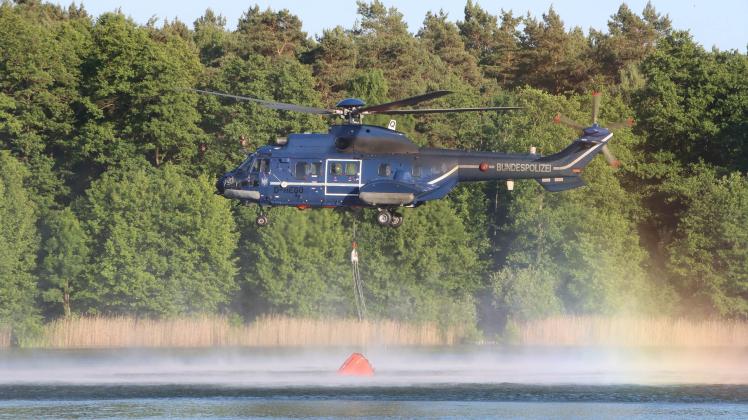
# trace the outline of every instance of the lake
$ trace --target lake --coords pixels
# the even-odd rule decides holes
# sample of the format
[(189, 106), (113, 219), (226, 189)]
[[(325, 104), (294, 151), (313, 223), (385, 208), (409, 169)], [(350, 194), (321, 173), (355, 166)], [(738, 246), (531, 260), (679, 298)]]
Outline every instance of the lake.
[[(0, 418), (209, 418), (286, 417), (348, 418), (385, 417), (474, 418), (497, 417), (522, 418), (576, 417), (640, 418), (703, 417), (748, 418), (748, 349), (673, 349), (535, 348), (488, 346), (461, 346), (434, 348), (336, 348), (268, 349), (256, 348), (97, 350), (56, 351), (50, 350), (13, 350), (0, 352)], [(373, 378), (337, 377), (336, 370), (353, 350), (365, 353), (377, 371)]]

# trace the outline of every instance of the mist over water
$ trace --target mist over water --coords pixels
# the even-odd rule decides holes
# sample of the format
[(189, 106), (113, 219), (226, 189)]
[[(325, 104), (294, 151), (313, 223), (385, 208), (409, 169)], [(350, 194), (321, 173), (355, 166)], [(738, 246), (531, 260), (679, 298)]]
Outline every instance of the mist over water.
[[(300, 386), (334, 386), (355, 384), (376, 386), (422, 384), (480, 384), (503, 383), (532, 384), (638, 384), (647, 385), (670, 384), (748, 384), (748, 349), (674, 349), (477, 347), (467, 346), (440, 348), (380, 348), (224, 349), (179, 349), (27, 351), (8, 351), (0, 353), (0, 384), (196, 384), (241, 385), (269, 387)], [(353, 379), (336, 376), (336, 370), (352, 351), (362, 351), (375, 367), (376, 375), (372, 378)]]
[[(430, 348), (326, 348), (266, 349), (258, 348), (99, 350), (50, 351), (18, 350), (0, 352), (0, 418), (74, 417), (79, 418), (191, 418), (215, 417), (232, 418), (275, 416), (352, 417), (516, 417), (599, 416), (602, 412), (611, 417), (748, 417), (748, 351), (744, 349), (656, 349), (463, 346)], [(337, 369), (352, 351), (362, 351), (377, 370), (374, 378), (353, 378), (336, 376)]]

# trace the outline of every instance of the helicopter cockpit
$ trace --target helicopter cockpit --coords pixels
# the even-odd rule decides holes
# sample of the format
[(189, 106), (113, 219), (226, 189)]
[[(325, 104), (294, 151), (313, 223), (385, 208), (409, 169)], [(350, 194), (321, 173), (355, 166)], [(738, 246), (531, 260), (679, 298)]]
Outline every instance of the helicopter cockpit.
[(240, 187), (255, 186), (253, 187), (259, 186), (261, 174), (269, 174), (270, 164), (269, 159), (258, 156), (254, 153), (248, 155), (244, 162), (231, 172), (235, 184)]

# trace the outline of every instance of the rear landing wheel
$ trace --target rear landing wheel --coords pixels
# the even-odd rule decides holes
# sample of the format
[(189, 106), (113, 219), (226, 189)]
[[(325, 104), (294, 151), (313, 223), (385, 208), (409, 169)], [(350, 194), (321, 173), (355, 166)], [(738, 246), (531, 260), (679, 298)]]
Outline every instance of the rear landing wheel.
[(261, 227), (266, 226), (269, 222), (269, 220), (267, 216), (263, 214), (261, 215), (260, 215), (256, 218), (256, 222), (257, 226)]
[(376, 218), (377, 223), (382, 226), (387, 226), (390, 224), (392, 217), (388, 210), (380, 210), (377, 215)]
[(402, 214), (395, 212), (396, 213), (392, 213), (390, 223), (389, 222), (390, 227), (396, 228), (401, 226), (404, 220), (404, 218)]

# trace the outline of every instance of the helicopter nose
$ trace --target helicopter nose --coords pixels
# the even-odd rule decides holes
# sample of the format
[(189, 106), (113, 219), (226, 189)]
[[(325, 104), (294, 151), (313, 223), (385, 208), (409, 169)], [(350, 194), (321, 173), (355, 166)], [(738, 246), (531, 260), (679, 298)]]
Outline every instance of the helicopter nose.
[(227, 176), (226, 174), (223, 174), (217, 181), (215, 185), (216, 187), (216, 191), (215, 193), (222, 196), (225, 190), (225, 180)]

